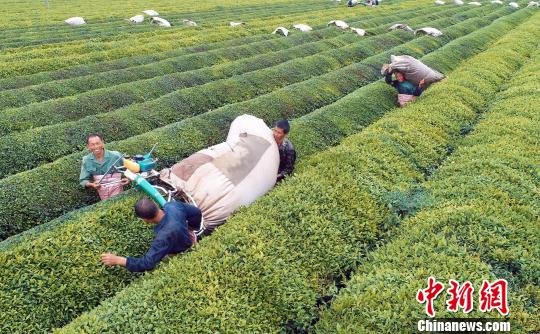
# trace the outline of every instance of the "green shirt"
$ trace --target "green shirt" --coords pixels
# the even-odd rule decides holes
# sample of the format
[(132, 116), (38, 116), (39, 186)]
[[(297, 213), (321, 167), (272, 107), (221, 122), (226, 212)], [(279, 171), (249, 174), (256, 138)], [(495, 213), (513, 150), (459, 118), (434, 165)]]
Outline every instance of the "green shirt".
[[(89, 154), (83, 157), (80, 176), (80, 186), (85, 187), (88, 182), (93, 182), (93, 175), (104, 175), (117, 160), (116, 166), (123, 166), (123, 156), (119, 152), (115, 151), (110, 151), (105, 149), (104, 154), (104, 158), (101, 162), (97, 160), (93, 153), (89, 153)], [(111, 170), (108, 174), (112, 174), (115, 170)], [(122, 158), (119, 161), (118, 158)]]

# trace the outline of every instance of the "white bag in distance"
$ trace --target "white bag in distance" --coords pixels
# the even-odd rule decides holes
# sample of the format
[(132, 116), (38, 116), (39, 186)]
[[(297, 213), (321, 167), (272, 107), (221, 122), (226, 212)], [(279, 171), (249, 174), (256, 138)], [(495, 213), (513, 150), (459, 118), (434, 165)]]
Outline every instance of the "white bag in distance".
[(433, 83), (434, 83), (443, 79), (444, 75), (432, 69), (418, 60), (413, 57), (406, 55), (394, 56), (396, 55), (391, 55), (391, 66), (392, 70), (396, 70), (401, 72), (405, 74), (406, 80), (412, 82), (416, 87), (423, 78), (425, 81), (424, 88), (426, 88)]
[(198, 152), (167, 169), (161, 170), (160, 175), (161, 179), (181, 189), (191, 196), (198, 207), (202, 212), (205, 228), (210, 231), (223, 224), (230, 215), (241, 206), (248, 205), (272, 189), (275, 184), (279, 163), (279, 152), (271, 130), (262, 120), (250, 115), (243, 115), (238, 117), (232, 122), (226, 142), (221, 143)]

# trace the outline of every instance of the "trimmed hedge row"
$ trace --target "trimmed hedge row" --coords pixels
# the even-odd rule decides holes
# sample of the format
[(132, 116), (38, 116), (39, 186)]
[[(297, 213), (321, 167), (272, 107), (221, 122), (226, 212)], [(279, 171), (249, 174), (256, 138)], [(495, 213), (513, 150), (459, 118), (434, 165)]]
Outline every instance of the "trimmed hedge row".
[[(126, 332), (247, 332), (269, 333), (305, 331), (318, 312), (317, 298), (335, 290), (332, 280), (355, 266), (359, 260), (398, 219), (389, 207), (388, 194), (406, 190), (424, 178), (424, 170), (446, 158), (448, 145), (453, 145), (460, 138), (461, 128), (475, 122), (480, 111), (489, 104), (489, 93), (494, 94), (498, 83), (491, 82), (493, 90), (485, 95), (465, 87), (479, 83), (484, 86), (482, 79), (468, 74), (467, 82), (461, 81), (466, 69), (474, 69), (479, 62), (475, 60), (467, 63), (457, 75), (452, 74), (433, 91), (428, 91), (421, 100), (407, 108), (386, 116), (339, 146), (310, 158), (300, 173), (248, 208), (241, 211), (211, 237), (201, 241), (193, 252), (172, 259), (153, 273), (146, 276), (58, 332), (63, 333)], [(524, 57), (491, 64), (507, 74), (516, 69)], [(459, 89), (464, 101), (457, 101), (446, 92), (449, 88)], [(537, 33), (525, 33), (527, 41), (513, 42), (522, 45), (539, 38)]]
[[(331, 305), (322, 315), (322, 320), (317, 325), (317, 333), (388, 332), (415, 332), (413, 319), (425, 319), (424, 307), (415, 301), (414, 294), (419, 289), (425, 288), (428, 275), (433, 275), (446, 285), (450, 278), (461, 282), (471, 280), (475, 289), (479, 289), (484, 279), (491, 281), (502, 278), (509, 282), (509, 303), (512, 332), (537, 332), (540, 322), (537, 307), (540, 282), (538, 218), (540, 181), (538, 176), (540, 131), (539, 94), (513, 80), (509, 83), (514, 91), (524, 87), (526, 91), (517, 95), (509, 94), (508, 90), (498, 94), (495, 102), (473, 133), (464, 140), (461, 146), (425, 186), (432, 199), (431, 204), (415, 217), (406, 220), (391, 242), (373, 253)], [(531, 63), (520, 70), (521, 74), (536, 82), (540, 81), (540, 70)], [(442, 294), (435, 304), (438, 319), (457, 316), (446, 311), (445, 298)], [(513, 41), (494, 52), (494, 57), (515, 57), (517, 52), (506, 50)], [(473, 318), (498, 316), (498, 312), (479, 314), (475, 298), (475, 310), (466, 317)], [(482, 70), (491, 77), (494, 73), (483, 65)], [(537, 48), (536, 65), (540, 61)], [(514, 39), (521, 39), (520, 34), (515, 34)]]
[[(239, 45), (238, 40), (251, 39), (263, 40), (273, 38), (280, 38), (266, 32), (265, 34), (239, 38), (236, 39), (236, 43), (232, 44), (235, 40), (217, 42), (210, 44), (207, 41), (205, 44), (166, 51), (154, 52), (150, 55), (142, 56), (133, 56), (120, 58), (115, 60), (91, 64), (75, 66), (53, 71), (45, 72), (5, 79), (0, 79), (0, 89), (10, 89), (23, 87), (29, 85), (33, 85), (50, 81), (91, 74), (138, 65), (149, 63), (194, 52), (199, 52), (217, 48), (219, 47)], [(370, 19), (376, 15), (369, 16), (365, 17)], [(392, 7), (392, 9), (399, 9), (402, 7)]]
[[(369, 124), (395, 105), (395, 89), (381, 82), (377, 82), (363, 87), (329, 105), (325, 106), (297, 119), (293, 120), (294, 130), (289, 136), (294, 143), (300, 159), (316, 152), (335, 145), (344, 137), (361, 130), (363, 126)], [(37, 226), (22, 233), (13, 236), (0, 243), (0, 250), (14, 242), (18, 243), (20, 238), (26, 238), (28, 234), (32, 235), (62, 224), (67, 220), (71, 219), (73, 215), (90, 210), (94, 206), (89, 206), (73, 211), (51, 222)], [(170, 147), (172, 151), (164, 152), (160, 149), (160, 153), (165, 153), (170, 156), (165, 161), (169, 164), (189, 153), (189, 148), (184, 148), (180, 154), (174, 151), (174, 147)], [(158, 134), (153, 137), (163, 141), (175, 132), (186, 131), (181, 126), (174, 130), (160, 129), (153, 132), (160, 132), (164, 130), (162, 135)], [(134, 153), (145, 148), (145, 139), (140, 140), (132, 145), (128, 142), (133, 139), (128, 139), (116, 144), (127, 143)], [(213, 124), (208, 133), (215, 131), (223, 132), (221, 124), (230, 120), (213, 120), (207, 119)], [(457, 39), (445, 48), (449, 48), (461, 42)], [(440, 52), (436, 51), (424, 57), (423, 61)], [(265, 117), (264, 111), (253, 113), (261, 117)], [(444, 72), (450, 71), (454, 68), (446, 66)], [(464, 45), (464, 50), (471, 49), (470, 45)], [(219, 141), (220, 139), (208, 139), (212, 142)], [(277, 119), (282, 116), (276, 116), (270, 123)], [(461, 53), (461, 57), (467, 57), (467, 54)], [(171, 139), (169, 144), (172, 145), (175, 139)], [(199, 150), (198, 145), (192, 150)], [(237, 117), (235, 113), (231, 118)], [(214, 113), (220, 113), (217, 109)], [(183, 133), (178, 137), (184, 137)]]
[[(22, 3), (20, 2), (12, 2), (4, 7), (5, 17), (0, 18), (0, 25), (3, 29), (10, 30), (23, 29), (29, 26), (34, 26), (39, 25), (40, 27), (53, 26), (63, 26), (62, 21), (67, 17), (71, 16), (75, 13), (84, 13), (86, 18), (92, 22), (97, 21), (101, 22), (106, 18), (114, 17), (125, 18), (127, 14), (136, 13), (144, 9), (140, 3), (118, 3), (100, 0), (89, 2), (67, 2), (69, 5), (59, 2), (49, 4), (49, 8), (45, 11), (45, 4), (39, 5), (44, 10), (36, 10), (36, 4), (31, 2)], [(160, 11), (164, 14), (177, 12), (179, 9), (186, 13), (224, 9), (234, 7), (243, 6), (244, 8), (251, 4), (259, 5), (267, 3), (280, 4), (286, 5), (288, 1), (277, 0), (267, 1), (247, 1), (243, 0), (235, 1), (226, 0), (218, 3), (215, 2), (203, 3), (193, 0), (187, 0), (182, 2), (180, 7), (177, 1), (165, 0), (158, 3), (153, 9)], [(311, 3), (321, 3), (324, 1), (314, 1)], [(20, 20), (14, 20), (13, 17), (20, 17)]]
[[(170, 50), (199, 43), (204, 43), (223, 40), (227, 38), (251, 35), (270, 32), (268, 27), (281, 24), (285, 20), (303, 20), (307, 14), (300, 14), (292, 17), (288, 16), (281, 18), (274, 18), (270, 20), (261, 20), (259, 24), (251, 23), (249, 29), (232, 29), (225, 25), (215, 28), (176, 29), (177, 33), (161, 36), (155, 41), (148, 42), (145, 38), (138, 40), (134, 37), (125, 47), (117, 48), (119, 43), (113, 42), (109, 43), (110, 47), (103, 51), (94, 51), (81, 54), (72, 54), (72, 50), (77, 46), (62, 47), (62, 52), (66, 55), (58, 56), (51, 55), (51, 58), (36, 59), (7, 62), (0, 63), (0, 78), (29, 74), (63, 68), (76, 64), (88, 63), (141, 54)], [(310, 22), (314, 25), (320, 25), (327, 22), (327, 18), (331, 13), (327, 10), (322, 10), (316, 15), (311, 15)], [(344, 18), (357, 16), (357, 12), (335, 9), (334, 14)], [(100, 48), (106, 48), (102, 44)]]
[[(146, 64), (156, 61), (188, 54), (195, 52), (201, 52), (223, 47), (239, 45), (251, 41), (261, 41), (278, 38), (274, 35), (268, 34), (234, 38), (234, 36), (228, 36), (230, 40), (221, 41), (217, 38), (213, 41), (208, 41), (201, 45), (178, 48), (174, 50), (166, 51), (154, 52), (148, 55), (123, 57), (113, 60), (75, 66), (39, 73), (8, 78), (0, 79), (0, 89), (14, 89), (47, 82), (53, 80), (59, 80), (93, 74), (98, 72), (102, 72)], [(212, 34), (208, 34), (214, 39)]]
[[(55, 80), (36, 85), (28, 86), (17, 89), (3, 90), (0, 94), (0, 105), (2, 109), (24, 106), (31, 103), (40, 102), (111, 86), (123, 83), (147, 79), (177, 71), (182, 72), (216, 64), (226, 61), (236, 56), (230, 54), (230, 50), (238, 48), (241, 54), (245, 54), (247, 50), (243, 50), (253, 46), (254, 50), (261, 45), (274, 45), (277, 51), (285, 47), (292, 39), (285, 39), (251, 37), (220, 43), (225, 45), (210, 50), (188, 54), (184, 51), (179, 52), (180, 56), (168, 58), (161, 60), (152, 55), (145, 57), (156, 61), (146, 64), (142, 57), (137, 61), (145, 64), (107, 71), (90, 72), (97, 67), (91, 66), (82, 72), (84, 75), (76, 76), (72, 78)], [(322, 38), (323, 34), (316, 33), (314, 34), (298, 35), (291, 38), (301, 44), (310, 41), (316, 41)], [(57, 104), (61, 101), (51, 101), (51, 105)], [(1, 112), (4, 114), (10, 110)]]
[[(337, 7), (331, 4), (310, 2), (300, 6), (296, 3), (287, 2), (285, 3), (279, 3), (278, 1), (266, 2), (259, 1), (259, 3), (254, 2), (249, 4), (242, 5), (237, 3), (230, 7), (219, 6), (221, 8), (203, 8), (199, 6), (191, 11), (186, 11), (187, 8), (178, 8), (162, 11), (161, 8), (155, 8), (160, 10), (162, 15), (167, 18), (173, 20), (187, 18), (199, 19), (204, 18), (215, 18), (217, 17), (235, 19), (237, 15), (247, 14), (250, 16), (259, 12), (265, 15), (268, 14), (284, 12), (286, 13), (305, 12)], [(52, 24), (42, 24), (16, 28), (6, 28), (2, 30), (7, 33), (0, 38), (0, 40), (8, 40), (14, 36), (28, 36), (41, 35), (45, 32), (56, 35), (69, 34), (75, 35), (93, 31), (96, 32), (101, 32), (105, 29), (109, 29), (125, 21), (127, 15), (124, 11), (120, 16), (116, 17), (110, 16), (93, 19), (85, 25), (74, 29), (70, 26), (56, 22)], [(136, 14), (141, 10), (140, 6), (132, 15)], [(144, 27), (141, 25), (132, 25), (136, 28)]]
[[(0, 139), (0, 159), (6, 163), (0, 167), (0, 177), (30, 169), (77, 151), (84, 147), (84, 139), (87, 133), (98, 132), (111, 141), (128, 138), (224, 105), (250, 99), (287, 85), (331, 72), (369, 56), (371, 56), (414, 38), (412, 34), (402, 31), (397, 31), (365, 39), (359, 42), (298, 59), (280, 63), (283, 57), (278, 53), (267, 56), (267, 61), (278, 65), (258, 70), (261, 60), (241, 62), (242, 72), (256, 67), (253, 71), (228, 78), (229, 74), (234, 74), (235, 63), (231, 69), (226, 66), (211, 69), (210, 74), (224, 70), (226, 78), (197, 86), (185, 88), (144, 103), (136, 104), (106, 113), (84, 117), (72, 122), (66, 122), (6, 135)], [(472, 19), (468, 24), (469, 29), (473, 26), (477, 27), (488, 22), (485, 17)], [(456, 22), (451, 18), (436, 20), (440, 28)], [(189, 74), (185, 81), (209, 81), (201, 71), (202, 79)], [(369, 69), (370, 74), (366, 79), (378, 77), (378, 69)], [(350, 69), (347, 67), (340, 70), (346, 78)], [(369, 58), (352, 67), (368, 63), (374, 58)], [(32, 152), (32, 155), (17, 155), (16, 152)], [(302, 48), (283, 52), (304, 52)], [(69, 109), (70, 114), (85, 111)], [(53, 116), (46, 113), (42, 116), (55, 120)], [(172, 85), (169, 80), (165, 80), (164, 85)], [(144, 89), (135, 84), (136, 91)], [(36, 115), (29, 115), (36, 119), (42, 119)], [(24, 116), (19, 122), (25, 122)], [(339, 77), (333, 80), (344, 80)]]
[[(223, 48), (201, 53), (180, 56), (138, 66), (59, 81), (55, 81), (24, 88), (0, 92), (0, 109), (24, 106), (31, 103), (49, 100), (128, 82), (132, 84), (137, 81), (167, 74), (193, 70), (222, 63), (237, 60), (249, 56), (259, 55), (266, 52), (280, 50), (305, 43), (319, 41), (324, 38), (338, 37), (342, 39), (358, 41), (358, 35), (354, 40), (352, 34), (345, 34), (334, 28), (328, 28), (315, 31), (309, 34), (299, 34), (293, 35), (289, 38), (280, 38), (232, 47)], [(79, 102), (80, 98), (89, 98), (89, 95), (82, 95), (73, 100), (68, 99), (51, 101), (45, 104), (32, 105), (22, 109), (9, 110), (2, 112), (2, 116), (18, 113), (47, 111), (45, 110), (55, 108), (61, 108), (70, 101), (84, 103), (84, 100)], [(368, 28), (375, 28), (379, 25), (391, 23), (393, 18), (401, 18), (410, 16), (411, 10), (397, 12), (392, 16), (386, 16), (368, 20), (361, 20), (362, 24)], [(108, 90), (97, 92), (87, 93), (94, 98), (98, 98)], [(419, 15), (432, 13), (432, 10), (416, 11), (417, 19)], [(110, 89), (121, 89), (126, 86), (110, 87)], [(429, 15), (422, 17), (429, 20)], [(103, 112), (98, 110), (91, 113)], [(160, 80), (168, 78), (164, 76)]]
[[(150, 230), (141, 226), (132, 215), (132, 206), (138, 197), (126, 194), (111, 201), (99, 203), (94, 210), (75, 214), (67, 220), (60, 220), (49, 225), (50, 229), (40, 228), (39, 232), (25, 234), (10, 241), (4, 241), (0, 258), (6, 261), (1, 277), (12, 277), (8, 286), (13, 286), (0, 302), (11, 303), (15, 300), (16, 305), (5, 313), (5, 318), (0, 323), (22, 330), (43, 330), (52, 326), (58, 326), (82, 311), (96, 305), (102, 299), (113, 294), (135, 278), (118, 268), (103, 268), (96, 261), (96, 255), (106, 249), (110, 251), (137, 254), (145, 250), (151, 237)], [(334, 109), (326, 107), (325, 113), (319, 112), (293, 123), (294, 128), (293, 132), (300, 135), (301, 127), (297, 130), (296, 125), (321, 122), (330, 113), (336, 113), (335, 119), (339, 125), (340, 108), (343, 104), (337, 103)], [(364, 87), (362, 92), (355, 93), (355, 99), (358, 101), (372, 93), (378, 94), (380, 101), (376, 101), (382, 110), (391, 108), (396, 94), (386, 94)], [(199, 251), (209, 251), (211, 255), (226, 233), (220, 235), (220, 228), (214, 236), (210, 237), (199, 246)], [(277, 190), (278, 195), (271, 195), (262, 201), (273, 202), (281, 199), (288, 188), (287, 184), (297, 182), (298, 178), (293, 178)], [(277, 109), (260, 111), (270, 120), (275, 120), (290, 111)], [(325, 201), (328, 197), (310, 192), (303, 194), (300, 188), (290, 195), (309, 196)], [(216, 120), (206, 128), (200, 130), (219, 131), (221, 126)], [(324, 180), (323, 187), (332, 184), (333, 178), (320, 178), (317, 173), (310, 173), (319, 180)], [(32, 286), (48, 286), (48, 290), (25, 288), (27, 281), (33, 281)], [(209, 262), (203, 261), (197, 267), (207, 273), (200, 279), (205, 280), (209, 272), (203, 269)], [(18, 320), (31, 312), (32, 322), (23, 322)], [(294, 210), (286, 210), (281, 214), (302, 215)], [(523, 19), (518, 16), (511, 16), (508, 21), (516, 22)], [(234, 248), (235, 243), (226, 240), (221, 244)], [(220, 119), (229, 122), (235, 115), (228, 115)], [(22, 274), (15, 276), (8, 273), (14, 269)], [(299, 145), (300, 157), (304, 156), (303, 145)], [(366, 117), (371, 117), (371, 108), (366, 108)], [(129, 246), (117, 246), (116, 243), (129, 242)], [(290, 281), (290, 287), (294, 289), (297, 285), (295, 281)], [(264, 281), (276, 283), (269, 275)], [(245, 233), (245, 242), (254, 235)], [(379, 208), (369, 213), (379, 216)], [(27, 298), (17, 298), (14, 294), (24, 294)], [(494, 28), (505, 29), (504, 25), (496, 24)], [(320, 141), (333, 130), (319, 136)], [(224, 257), (225, 263), (233, 265), (228, 258)], [(29, 255), (27, 249), (30, 245), (33, 250)], [(148, 327), (134, 332), (149, 331)], [(208, 291), (214, 291), (211, 285), (207, 285)], [(69, 262), (58, 260), (63, 258), (69, 258)], [(335, 131), (337, 137), (341, 136), (340, 131)], [(368, 202), (373, 203), (368, 197), (363, 196)], [(228, 225), (235, 226), (236, 222), (232, 221)], [(327, 129), (333, 129), (333, 125), (329, 124)], [(448, 45), (447, 52), (451, 51), (451, 45)], [(287, 272), (287, 268), (283, 266), (282, 271)], [(123, 331), (131, 331), (127, 326)], [(46, 299), (47, 303), (39, 302)], [(162, 296), (162, 292), (155, 295)], [(385, 111), (376, 111), (381, 114)], [(203, 120), (200, 124), (206, 124)]]
[[(368, 125), (390, 110), (395, 107), (396, 94), (395, 89), (382, 82), (377, 82), (362, 87), (331, 104), (327, 105), (301, 117), (293, 119), (291, 123), (294, 131), (289, 134), (289, 138), (294, 142), (298, 157), (298, 162), (301, 166), (303, 159), (310, 155), (336, 145), (345, 137), (358, 132), (362, 130), (364, 126)], [(85, 220), (80, 215), (89, 211), (98, 210), (104, 201), (69, 212), (61, 217), (34, 227), (6, 239), (0, 243), (0, 252), (30, 240), (45, 231), (50, 231), (64, 225), (70, 224), (75, 221), (81, 221)], [(269, 119), (269, 124), (282, 117), (278, 112), (275, 117)], [(122, 195), (107, 200), (112, 201), (120, 200)], [(269, 117), (260, 112), (255, 114), (260, 117)], [(210, 130), (222, 131), (214, 125)]]
[[(109, 40), (95, 39), (91, 41), (76, 41), (64, 43), (61, 45), (51, 45), (22, 47), (5, 50), (0, 54), (0, 60), (7, 61), (30, 60), (34, 58), (51, 58), (55, 56), (68, 56), (78, 54), (84, 54), (88, 52), (110, 50), (116, 45), (120, 48), (132, 45), (130, 41), (135, 40), (141, 44), (154, 42), (156, 37), (164, 40), (171, 39), (179, 33), (187, 33), (188, 36), (192, 35), (202, 28), (212, 28), (217, 27), (224, 31), (228, 25), (231, 16), (228, 14), (213, 15), (210, 19), (201, 17), (197, 29), (186, 30), (181, 21), (187, 17), (182, 14), (165, 15), (174, 27), (167, 29), (161, 29), (148, 23), (139, 25), (135, 25), (125, 21), (125, 18), (118, 19), (114, 22), (110, 22), (98, 25), (101, 33), (118, 31), (118, 28), (141, 27), (145, 26), (149, 29), (154, 28), (148, 32), (136, 34), (124, 34), (123, 39), (115, 39)], [(285, 17), (294, 15), (303, 16), (310, 14), (310, 8), (302, 8), (301, 5), (297, 4), (292, 7), (290, 12), (285, 8), (281, 7), (276, 10), (252, 12), (247, 19), (256, 19), (256, 22), (251, 21), (253, 27), (261, 26), (260, 20), (270, 19), (275, 20), (281, 17)], [(327, 11), (331, 8), (321, 9), (320, 6), (313, 11), (316, 12)], [(50, 36), (50, 32), (43, 32), (40, 37)], [(73, 31), (73, 27), (66, 26)]]
[[(169, 58), (148, 64), (92, 74), (59, 81), (54, 81), (38, 85), (0, 92), (0, 108), (25, 105), (30, 103), (62, 97), (128, 82), (140, 81), (158, 76), (192, 70), (240, 59), (248, 56), (252, 56), (271, 51), (276, 51), (309, 42), (316, 42), (323, 39), (341, 37), (339, 38), (353, 41), (351, 34), (344, 34), (336, 29), (328, 28), (315, 31), (309, 34), (299, 34), (293, 35), (289, 38), (280, 38), (249, 43), (181, 56)], [(392, 22), (391, 18), (400, 18), (411, 14), (411, 10), (401, 11), (394, 16), (362, 21), (371, 28), (381, 24)], [(26, 108), (40, 108), (35, 112), (48, 108), (60, 108), (70, 99), (60, 99), (43, 104), (34, 104)], [(30, 112), (24, 108), (4, 111), (3, 115), (16, 113)], [(78, 99), (89, 95), (81, 95), (73, 98)], [(110, 87), (110, 89), (121, 88), (126, 86)], [(86, 94), (97, 94), (100, 92), (92, 92)]]
[[(45, 162), (49, 162), (68, 154), (84, 149), (84, 139), (87, 133), (99, 132), (110, 141), (127, 138), (183, 119), (187, 117), (203, 113), (213, 108), (253, 98), (282, 87), (336, 70), (356, 61), (383, 51), (390, 46), (396, 46), (403, 42), (414, 38), (410, 33), (400, 32), (368, 39), (358, 44), (348, 45), (301, 58), (294, 57), (303, 52), (301, 48), (287, 52), (293, 52), (293, 60), (281, 63), (281, 53), (269, 55), (269, 65), (276, 65), (257, 70), (261, 65), (260, 60), (253, 63), (239, 62), (242, 67), (247, 66), (247, 73), (214, 81), (196, 86), (199, 81), (209, 81), (208, 74), (200, 78), (189, 75), (184, 80), (191, 83), (187, 86), (195, 86), (182, 89), (147, 102), (133, 105), (106, 113), (84, 117), (71, 122), (65, 122), (6, 135), (0, 141), (0, 159), (4, 162), (0, 168), (0, 177), (36, 167)], [(33, 152), (22, 157), (19, 152)], [(251, 72), (249, 66), (254, 66), (255, 70)], [(164, 85), (170, 84), (166, 79)], [(68, 110), (76, 114), (76, 110)]]
[[(223, 49), (219, 49), (194, 55), (184, 56), (133, 69), (129, 68), (66, 80), (76, 85), (74, 89), (54, 83), (24, 88), (33, 92), (26, 94), (15, 91), (5, 91), (0, 98), (7, 96), (6, 102), (10, 103), (15, 99), (16, 103), (25, 104), (25, 100), (29, 102), (39, 93), (39, 97), (49, 101), (32, 104), (23, 107), (0, 111), (0, 131), (2, 135), (31, 128), (80, 119), (85, 116), (108, 112), (131, 104), (144, 102), (183, 88), (201, 84), (224, 78), (228, 71), (218, 70), (222, 67), (236, 69), (231, 75), (238, 74), (274, 65), (278, 63), (330, 49), (352, 43), (352, 34), (348, 36), (348, 43), (342, 39), (335, 40), (335, 45), (324, 40), (324, 35), (317, 33), (303, 36), (307, 38), (285, 39), (276, 39)], [(48, 100), (50, 96), (75, 95), (58, 99)], [(78, 90), (91, 91), (79, 94)], [(297, 42), (299, 45), (291, 51)], [(305, 45), (306, 51), (300, 50)], [(101, 85), (107, 87), (98, 89)]]
[[(325, 8), (332, 9), (336, 7), (327, 3), (319, 3), (311, 2), (302, 6), (297, 3), (281, 3), (274, 1), (265, 3), (260, 1), (257, 3), (253, 3), (249, 6), (236, 4), (234, 7), (208, 8), (199, 7), (191, 11), (186, 11), (186, 8), (177, 8), (163, 11), (159, 9), (163, 17), (172, 22), (185, 18), (202, 19), (219, 19), (223, 20), (236, 18), (236, 15), (246, 15), (251, 16), (254, 14), (261, 16), (271, 16), (282, 13), (288, 14), (292, 13), (307, 12), (325, 9)], [(7, 33), (0, 38), (4, 41), (19, 37), (48, 37), (48, 35), (59, 35), (57, 36), (84, 34), (90, 32), (104, 32), (124, 24), (128, 15), (143, 14), (140, 7), (134, 12), (129, 13), (124, 12), (119, 16), (111, 16), (109, 15), (94, 19), (81, 26), (74, 28), (57, 21), (49, 25), (32, 23), (32, 26), (2, 29)], [(135, 28), (147, 28), (144, 24), (142, 25), (131, 25)], [(150, 29), (149, 34), (154, 33)]]
[[(123, 18), (116, 18), (114, 22), (104, 22), (96, 24), (94, 20), (89, 24), (76, 29), (63, 25), (57, 25), (50, 27), (38, 26), (33, 31), (31, 27), (7, 32), (0, 37), (0, 47), (3, 53), (14, 53), (18, 51), (13, 48), (18, 48), (39, 45), (41, 50), (46, 43), (46, 48), (56, 47), (51, 43), (68, 43), (82, 40), (95, 39), (102, 42), (107, 41), (121, 40), (127, 36), (135, 34), (147, 36), (160, 34), (160, 30), (149, 24), (135, 25), (126, 23)], [(303, 7), (294, 6), (274, 5), (254, 6), (250, 8), (230, 8), (225, 10), (196, 12), (197, 13), (166, 15), (167, 19), (175, 20), (188, 17), (201, 23), (205, 26), (210, 22), (214, 23), (217, 19), (224, 20), (233, 18), (237, 20), (250, 20), (255, 14), (262, 13), (259, 17), (269, 17), (284, 13), (290, 14), (318, 10), (332, 6), (327, 3), (314, 5), (310, 3)]]
[(23, 88), (29, 86), (46, 83), (50, 81), (64, 80), (84, 76), (92, 75), (97, 73), (123, 69), (152, 63), (170, 58), (222, 48), (242, 45), (277, 38), (274, 35), (266, 34), (264, 35), (258, 35), (228, 39), (221, 41), (181, 48), (170, 51), (164, 51), (141, 56), (135, 56), (120, 58), (113, 60), (70, 67), (51, 71), (0, 79), (0, 91)]
[[(3, 50), (2, 54), (15, 54), (18, 48), (23, 51), (35, 47), (33, 43), (42, 40), (46, 43), (35, 48), (39, 49), (56, 48), (59, 45), (47, 45), (52, 41), (57, 40), (66, 43), (78, 43), (83, 39), (90, 39), (94, 38), (100, 41), (107, 41), (115, 29), (121, 34), (125, 29), (134, 34), (152, 35), (159, 31), (147, 21), (143, 24), (133, 24), (126, 22), (125, 17), (115, 17), (103, 18), (99, 20), (92, 20), (92, 22), (76, 28), (63, 24), (58, 23), (54, 25), (37, 25), (33, 27), (27, 27), (15, 29), (6, 29), (2, 31), (6, 32), (0, 38)], [(223, 19), (237, 14), (248, 13), (250, 12), (244, 8), (238, 8), (237, 12), (232, 12), (231, 9), (226, 10), (221, 13), (201, 11), (198, 13), (200, 18)], [(177, 20), (182, 14), (176, 12), (166, 14), (166, 17), (171, 20)], [(271, 13), (275, 13), (276, 5), (272, 4), (262, 9)], [(254, 8), (253, 14), (261, 11), (260, 5), (259, 8)], [(116, 40), (120, 34), (113, 35), (111, 40)]]
[[(237, 115), (244, 113), (263, 113), (270, 109), (277, 109), (289, 117), (296, 117), (299, 110), (313, 110), (334, 101), (350, 92), (365, 82), (366, 72), (375, 79), (378, 69), (392, 52), (408, 53), (414, 56), (421, 56), (420, 51), (428, 52), (438, 46), (445, 44), (450, 38), (476, 30), (479, 26), (464, 27), (473, 22), (490, 22), (493, 17), (489, 16), (484, 19), (473, 20), (446, 30), (448, 37), (442, 39), (420, 38), (385, 53), (371, 60), (369, 65), (357, 64), (324, 77), (315, 78), (254, 100), (228, 106), (221, 110), (217, 110), (197, 118), (188, 120), (114, 144), (112, 148), (130, 154), (134, 154), (148, 149), (149, 143), (159, 142), (161, 162), (165, 165), (171, 164), (196, 151), (213, 143), (218, 143), (225, 138), (228, 124)], [(77, 181), (82, 152), (58, 160), (50, 164), (0, 180), (0, 211), (6, 215), (0, 215), (0, 236), (4, 238), (56, 217), (66, 212), (96, 201), (94, 194), (78, 188)], [(478, 41), (466, 38), (470, 45), (451, 51), (449, 57), (457, 58), (475, 51), (473, 45), (485, 45), (491, 38), (484, 38)], [(508, 13), (508, 9), (502, 9), (499, 14)], [(495, 37), (487, 32), (481, 36)], [(32, 200), (32, 208), (25, 204)], [(291, 102), (290, 96), (295, 96), (296, 100)], [(33, 186), (39, 183), (39, 191)], [(58, 199), (52, 204), (50, 198)], [(10, 220), (1, 218), (8, 215)]]

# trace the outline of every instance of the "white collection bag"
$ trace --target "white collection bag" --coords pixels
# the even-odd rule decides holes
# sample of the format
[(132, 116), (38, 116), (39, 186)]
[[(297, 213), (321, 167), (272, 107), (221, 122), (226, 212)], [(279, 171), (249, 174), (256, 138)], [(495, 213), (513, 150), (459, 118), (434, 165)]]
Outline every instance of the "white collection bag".
[(223, 224), (230, 215), (241, 206), (248, 205), (272, 189), (275, 183), (279, 164), (279, 152), (271, 130), (262, 120), (250, 115), (243, 115), (238, 117), (232, 122), (226, 141), (195, 153), (171, 167), (160, 172), (160, 179), (181, 189), (191, 196), (203, 215), (205, 229), (210, 231)]
[(412, 82), (416, 87), (423, 78), (425, 80), (424, 89), (433, 83), (434, 83), (443, 79), (444, 75), (432, 69), (418, 60), (413, 57), (406, 55), (394, 56), (396, 55), (391, 55), (391, 63), (390, 65), (392, 70), (396, 70), (405, 74), (406, 80)]

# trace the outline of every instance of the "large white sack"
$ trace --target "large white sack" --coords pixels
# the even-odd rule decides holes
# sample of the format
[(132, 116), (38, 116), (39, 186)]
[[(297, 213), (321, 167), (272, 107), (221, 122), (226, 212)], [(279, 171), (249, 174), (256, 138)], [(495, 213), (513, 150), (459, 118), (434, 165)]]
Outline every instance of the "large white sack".
[(399, 56), (391, 55), (391, 66), (392, 70), (396, 70), (401, 72), (405, 74), (407, 81), (412, 82), (416, 87), (423, 78), (425, 81), (424, 88), (426, 88), (433, 83), (442, 80), (444, 77), (444, 75), (432, 69), (418, 60), (413, 57), (407, 55), (403, 55)]
[(158, 17), (151, 17), (150, 20), (151, 23), (156, 24), (161, 27), (171, 27), (171, 26), (170, 22), (165, 19)]
[(191, 196), (196, 204), (202, 212), (205, 228), (211, 230), (220, 225), (237, 209), (241, 206), (248, 205), (272, 189), (275, 183), (279, 164), (279, 152), (271, 131), (263, 120), (250, 115), (243, 115), (236, 118), (231, 125), (226, 142), (201, 150), (171, 167), (160, 172), (161, 179), (181, 189)]
[(68, 24), (68, 25), (77, 26), (86, 24), (84, 18), (80, 17), (73, 17), (66, 19), (64, 22)]
[(159, 13), (154, 10), (149, 9), (151, 10), (147, 10), (141, 11), (145, 14), (151, 16), (160, 16)]

